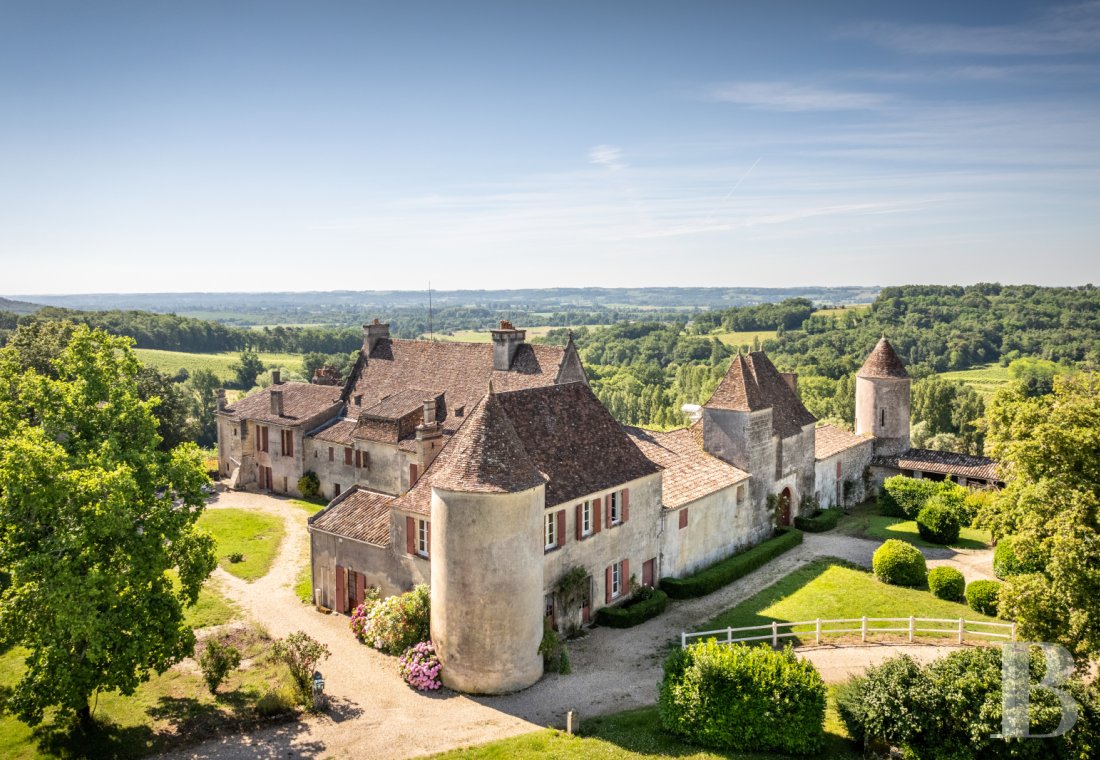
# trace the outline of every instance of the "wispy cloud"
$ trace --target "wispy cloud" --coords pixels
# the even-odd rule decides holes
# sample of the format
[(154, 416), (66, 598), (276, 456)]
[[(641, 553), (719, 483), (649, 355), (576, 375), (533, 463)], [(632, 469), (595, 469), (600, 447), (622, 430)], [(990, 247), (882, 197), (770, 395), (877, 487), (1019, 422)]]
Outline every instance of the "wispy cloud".
[(618, 170), (626, 167), (627, 165), (623, 158), (622, 150), (618, 146), (609, 144), (594, 145), (589, 151), (588, 156), (590, 164), (607, 167), (612, 170)]
[(1100, 51), (1100, 2), (1093, 1), (1079, 4), (1057, 6), (1046, 10), (1031, 23), (1010, 25), (970, 26), (951, 24), (902, 24), (891, 22), (867, 22), (841, 31), (841, 36), (865, 39), (881, 45), (906, 52), (924, 54), (1011, 55), (1059, 55)]
[(783, 82), (770, 82), (759, 81), (729, 83), (713, 86), (705, 95), (706, 99), (718, 102), (729, 102), (767, 110), (790, 111), (866, 110), (878, 108), (887, 103), (889, 97), (876, 93), (838, 90)]

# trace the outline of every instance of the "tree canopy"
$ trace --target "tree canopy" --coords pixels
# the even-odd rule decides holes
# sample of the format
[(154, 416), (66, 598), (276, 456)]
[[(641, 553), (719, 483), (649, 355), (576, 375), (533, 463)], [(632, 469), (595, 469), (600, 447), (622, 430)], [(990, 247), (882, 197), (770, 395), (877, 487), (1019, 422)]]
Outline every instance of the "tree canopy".
[(3, 700), (5, 708), (26, 722), (37, 725), (49, 707), (90, 720), (89, 701), (97, 692), (115, 690), (128, 695), (153, 671), (162, 672), (193, 650), (194, 636), (183, 620), (184, 608), (196, 601), (201, 586), (216, 565), (212, 538), (194, 527), (204, 505), (203, 487), (208, 484), (197, 447), (188, 443), (163, 452), (154, 411), (157, 399), (142, 400), (138, 389), (140, 366), (128, 340), (79, 325), (52, 358), (45, 354), (23, 355), (17, 340), (0, 351), (0, 566), (9, 576), (0, 596), (0, 646), (21, 645), (29, 650), (24, 677)]

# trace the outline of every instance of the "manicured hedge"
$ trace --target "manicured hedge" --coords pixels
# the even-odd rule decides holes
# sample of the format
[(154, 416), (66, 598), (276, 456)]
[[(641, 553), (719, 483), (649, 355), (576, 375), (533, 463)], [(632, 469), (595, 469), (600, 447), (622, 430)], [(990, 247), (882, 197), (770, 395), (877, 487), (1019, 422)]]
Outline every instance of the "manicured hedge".
[(674, 650), (664, 662), (664, 676), (659, 693), (659, 712), (662, 725), (670, 732), (700, 746), (740, 752), (777, 752), (793, 754), (817, 754), (823, 747), (826, 688), (820, 675), (811, 663), (798, 659), (789, 647), (778, 652), (766, 647), (726, 645), (711, 640)]
[(970, 608), (980, 613), (991, 616), (997, 616), (1000, 589), (1002, 585), (999, 581), (985, 580), (976, 580), (968, 584), (965, 591), (966, 602)]
[(936, 567), (929, 571), (927, 577), (929, 589), (934, 596), (950, 601), (959, 602), (964, 599), (965, 579), (962, 573), (952, 567)]
[(969, 524), (970, 518), (966, 502), (967, 490), (952, 481), (935, 481), (928, 479), (919, 479), (898, 475), (885, 480), (877, 498), (880, 514), (915, 519), (921, 510), (934, 496), (942, 495), (948, 504), (959, 507), (956, 511), (963, 523)]
[(952, 544), (958, 540), (961, 527), (958, 513), (952, 505), (937, 494), (930, 499), (920, 511), (916, 519), (918, 531), (922, 539), (929, 542), (944, 545)]
[(824, 532), (836, 527), (842, 513), (840, 509), (828, 509), (824, 510), (819, 510), (814, 514), (810, 516), (797, 516), (794, 521), (796, 528), (808, 532)]
[(900, 586), (921, 587), (925, 585), (927, 572), (925, 559), (919, 550), (911, 544), (897, 539), (889, 539), (874, 552), (872, 560), (873, 570), (876, 578), (882, 582)]
[(683, 599), (699, 597), (711, 593), (759, 568), (771, 560), (801, 543), (803, 539), (803, 533), (796, 529), (787, 528), (780, 530), (777, 536), (747, 550), (719, 562), (690, 577), (680, 579), (667, 577), (660, 580), (660, 587), (673, 599)]
[(654, 589), (651, 596), (647, 599), (622, 606), (606, 606), (597, 611), (596, 620), (598, 624), (614, 628), (627, 628), (635, 626), (660, 614), (666, 609), (668, 601), (668, 595), (660, 589)]

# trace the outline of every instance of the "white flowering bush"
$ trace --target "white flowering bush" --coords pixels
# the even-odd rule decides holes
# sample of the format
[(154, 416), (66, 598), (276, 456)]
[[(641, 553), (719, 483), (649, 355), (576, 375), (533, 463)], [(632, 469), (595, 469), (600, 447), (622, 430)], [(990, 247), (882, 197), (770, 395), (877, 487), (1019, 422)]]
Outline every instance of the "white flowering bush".
[(430, 636), (430, 594), (428, 586), (420, 585), (407, 593), (386, 598), (368, 607), (365, 603), (353, 613), (351, 624), (352, 630), (361, 641), (385, 653), (395, 655), (400, 654), (419, 642), (427, 641)]
[(431, 641), (423, 641), (408, 648), (400, 659), (400, 673), (403, 679), (411, 686), (421, 691), (438, 690), (441, 686), (440, 674), (442, 667)]

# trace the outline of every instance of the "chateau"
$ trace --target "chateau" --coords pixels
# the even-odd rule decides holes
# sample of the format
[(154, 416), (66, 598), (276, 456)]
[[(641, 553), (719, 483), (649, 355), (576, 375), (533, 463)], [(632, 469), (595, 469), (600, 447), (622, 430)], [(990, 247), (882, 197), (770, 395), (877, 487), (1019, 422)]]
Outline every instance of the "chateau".
[[(449, 687), (473, 693), (502, 693), (528, 687), (542, 675), (539, 647), (545, 624), (564, 630), (590, 622), (599, 607), (624, 602), (637, 585), (657, 585), (661, 577), (683, 577), (771, 536), (777, 524), (790, 524), (802, 508), (852, 505), (862, 500), (870, 483), (897, 472), (988, 486), (994, 479), (992, 459), (909, 449), (909, 375), (886, 338), (880, 340), (857, 375), (855, 434), (833, 426), (820, 426), (799, 399), (796, 375), (779, 372), (763, 351), (737, 355), (723, 380), (689, 427), (666, 433), (619, 425), (591, 391), (573, 341), (562, 347), (527, 344), (524, 332), (503, 321), (488, 344), (391, 339), (387, 324), (364, 325), (364, 344), (351, 375), (341, 388), (322, 372), (313, 384), (280, 382), (229, 407), (221, 396), (218, 412), (220, 470), (231, 486), (297, 495), (297, 479), (312, 471), (330, 505), (309, 520), (315, 603), (345, 614), (362, 601), (368, 584), (392, 595), (419, 583), (431, 584), (433, 637)], [(585, 577), (580, 603), (567, 607), (558, 589), (560, 579), (579, 570)]]

